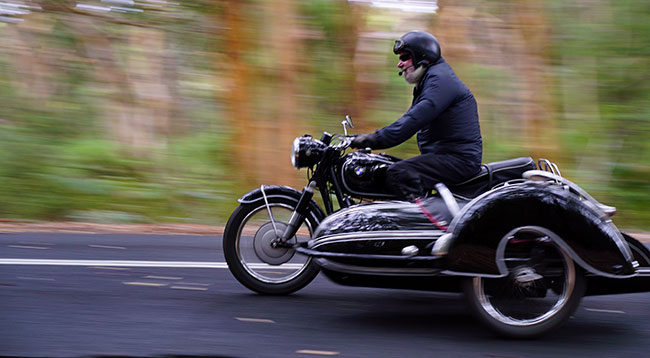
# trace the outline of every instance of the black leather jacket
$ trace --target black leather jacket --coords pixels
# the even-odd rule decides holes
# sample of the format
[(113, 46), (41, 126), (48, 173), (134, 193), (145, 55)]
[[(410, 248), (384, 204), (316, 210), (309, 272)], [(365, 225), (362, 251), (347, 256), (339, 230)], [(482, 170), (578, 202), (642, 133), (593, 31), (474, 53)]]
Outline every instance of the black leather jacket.
[(370, 137), (369, 146), (374, 149), (383, 149), (392, 147), (402, 143), (416, 133), (419, 149), (422, 154), (433, 153), (451, 157), (468, 166), (468, 172), (475, 173), (480, 167), (482, 159), (482, 139), (480, 131), (476, 101), (472, 93), (456, 75), (442, 56), (436, 63), (429, 68), (415, 88), (412, 105), (404, 115), (392, 124), (376, 131)]

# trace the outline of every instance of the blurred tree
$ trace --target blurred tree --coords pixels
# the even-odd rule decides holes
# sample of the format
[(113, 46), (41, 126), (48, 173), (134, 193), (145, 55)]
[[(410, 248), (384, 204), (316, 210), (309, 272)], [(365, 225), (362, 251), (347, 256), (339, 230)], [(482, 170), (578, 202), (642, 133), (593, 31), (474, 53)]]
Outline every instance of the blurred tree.
[(258, 150), (257, 166), (259, 170), (257, 178), (266, 183), (280, 183), (295, 186), (301, 185), (295, 179), (295, 171), (288, 159), (288, 152), (293, 139), (296, 135), (296, 122), (301, 113), (300, 104), (297, 99), (300, 92), (297, 85), (299, 64), (306, 57), (300, 47), (300, 35), (302, 29), (299, 22), (295, 3), (290, 0), (279, 0), (272, 2), (265, 2), (265, 12), (269, 18), (269, 38), (264, 38), (264, 43), (269, 44), (272, 60), (269, 65), (272, 89), (271, 100), (268, 104), (270, 109), (266, 117), (258, 125), (264, 129), (263, 138), (259, 143)]
[[(432, 31), (441, 39), (443, 54), (453, 66), (459, 66), (462, 72), (469, 72), (468, 82), (478, 98), (482, 126), (487, 141), (486, 160), (499, 160), (505, 157), (494, 157), (494, 141), (501, 145), (522, 148), (514, 155), (529, 155), (533, 157), (547, 157), (555, 160), (561, 150), (558, 146), (556, 126), (554, 121), (556, 109), (554, 105), (549, 32), (543, 4), (527, 0), (520, 0), (513, 2), (494, 2), (474, 1), (459, 3), (441, 1), (439, 13)], [(508, 157), (514, 153), (497, 153)]]
[(512, 8), (515, 18), (513, 22), (520, 32), (522, 41), (517, 56), (519, 57), (516, 69), (519, 79), (523, 81), (524, 120), (526, 124), (526, 142), (530, 143), (529, 148), (531, 156), (535, 158), (547, 158), (557, 162), (562, 165), (566, 159), (558, 156), (563, 152), (560, 143), (557, 138), (558, 133), (556, 125), (557, 109), (554, 102), (553, 90), (554, 86), (554, 74), (551, 67), (552, 61), (550, 49), (551, 45), (550, 32), (544, 4), (533, 0), (518, 0)]
[[(619, 218), (624, 224), (649, 230), (650, 164), (650, 2), (643, 0), (616, 1), (598, 0), (439, 1), (440, 10), (436, 15), (373, 7), (371, 1), (321, 0), (244, 0), (128, 1), (114, 0), (7, 0), (0, 4), (0, 93), (4, 105), (0, 107), (0, 216), (59, 219), (109, 217), (118, 220), (208, 221), (226, 217), (240, 194), (261, 183), (304, 185), (303, 174), (290, 167), (287, 154), (292, 138), (303, 133), (340, 132), (343, 114), (350, 113), (358, 126), (355, 132), (369, 131), (395, 120), (410, 102), (409, 86), (394, 74), (395, 58), (390, 52), (391, 42), (401, 33), (416, 28), (430, 28), (442, 42), (444, 56), (477, 96), (485, 143), (484, 162), (523, 155), (546, 156), (559, 162), (566, 176), (583, 185), (599, 199), (623, 208)], [(408, 143), (392, 152), (403, 157), (415, 154), (416, 145)], [(405, 9), (404, 2), (384, 2)]]
[(251, 22), (247, 22), (250, 13), (248, 1), (230, 0), (214, 5), (222, 10), (217, 12), (219, 17), (215, 21), (225, 23), (225, 30), (223, 42), (217, 35), (214, 39), (216, 43), (215, 60), (219, 67), (225, 60), (226, 73), (217, 72), (218, 76), (214, 81), (221, 82), (223, 77), (227, 78), (227, 92), (224, 97), (224, 101), (227, 107), (227, 116), (229, 125), (233, 128), (233, 134), (230, 146), (230, 157), (233, 161), (234, 175), (242, 184), (251, 185), (256, 182), (255, 173), (255, 150), (258, 146), (255, 139), (252, 108), (255, 97), (253, 80), (255, 68), (246, 62), (246, 55), (253, 50), (251, 42), (253, 39), (251, 35), (253, 31)]

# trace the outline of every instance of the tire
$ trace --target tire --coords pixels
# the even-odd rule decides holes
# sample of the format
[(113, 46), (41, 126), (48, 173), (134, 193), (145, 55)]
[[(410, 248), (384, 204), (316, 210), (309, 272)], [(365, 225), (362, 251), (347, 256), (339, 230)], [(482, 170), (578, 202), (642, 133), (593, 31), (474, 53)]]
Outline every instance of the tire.
[[(272, 248), (270, 244), (277, 237), (274, 233), (274, 224), (271, 220), (265, 202), (259, 203), (243, 204), (236, 208), (229, 219), (224, 232), (223, 241), (223, 248), (226, 261), (231, 272), (238, 281), (246, 287), (258, 293), (272, 295), (284, 295), (292, 293), (302, 288), (308, 284), (315, 278), (319, 271), (317, 266), (310, 257), (295, 254), (294, 250), (286, 248)], [(280, 235), (286, 226), (290, 216), (297, 203), (297, 199), (286, 197), (269, 197), (268, 201), (275, 220), (275, 228)], [(296, 235), (290, 239), (290, 243), (308, 241), (312, 236), (319, 222), (318, 217), (314, 214), (307, 216)]]
[(465, 280), (463, 284), (464, 293), (471, 309), (481, 322), (501, 335), (511, 338), (536, 338), (563, 324), (576, 310), (586, 289), (585, 278), (583, 273), (560, 243), (551, 238), (556, 236), (545, 229), (528, 227), (512, 231), (504, 240), (503, 262), (508, 270), (508, 276), (501, 278), (492, 278), (476, 277)]

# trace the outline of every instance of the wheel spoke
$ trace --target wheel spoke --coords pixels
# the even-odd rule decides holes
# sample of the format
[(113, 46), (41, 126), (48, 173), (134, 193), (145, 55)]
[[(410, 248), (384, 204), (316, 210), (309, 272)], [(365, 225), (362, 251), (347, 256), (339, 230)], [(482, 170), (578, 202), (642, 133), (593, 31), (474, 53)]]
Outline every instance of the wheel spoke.
[[(238, 258), (246, 272), (256, 279), (266, 283), (281, 283), (290, 281), (299, 275), (307, 266), (310, 262), (310, 258), (300, 255), (295, 255), (295, 251), (289, 248), (275, 247), (270, 246), (284, 230), (293, 211), (292, 207), (284, 204), (276, 203), (269, 203), (270, 214), (265, 205), (260, 207), (253, 211), (243, 220), (239, 229), (240, 235), (236, 242), (236, 247)], [(303, 242), (310, 239), (312, 229), (307, 220), (295, 236), (289, 240), (289, 243)], [(275, 222), (275, 227), (271, 221), (271, 214)]]

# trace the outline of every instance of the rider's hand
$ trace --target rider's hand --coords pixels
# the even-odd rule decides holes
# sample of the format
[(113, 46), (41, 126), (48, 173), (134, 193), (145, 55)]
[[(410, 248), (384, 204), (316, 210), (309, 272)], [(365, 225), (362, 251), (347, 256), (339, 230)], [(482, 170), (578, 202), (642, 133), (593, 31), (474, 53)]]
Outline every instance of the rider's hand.
[(365, 134), (360, 134), (356, 136), (353, 140), (350, 145), (350, 147), (355, 148), (363, 149), (368, 147), (372, 147), (372, 144), (374, 140), (374, 134), (368, 133), (363, 133)]

